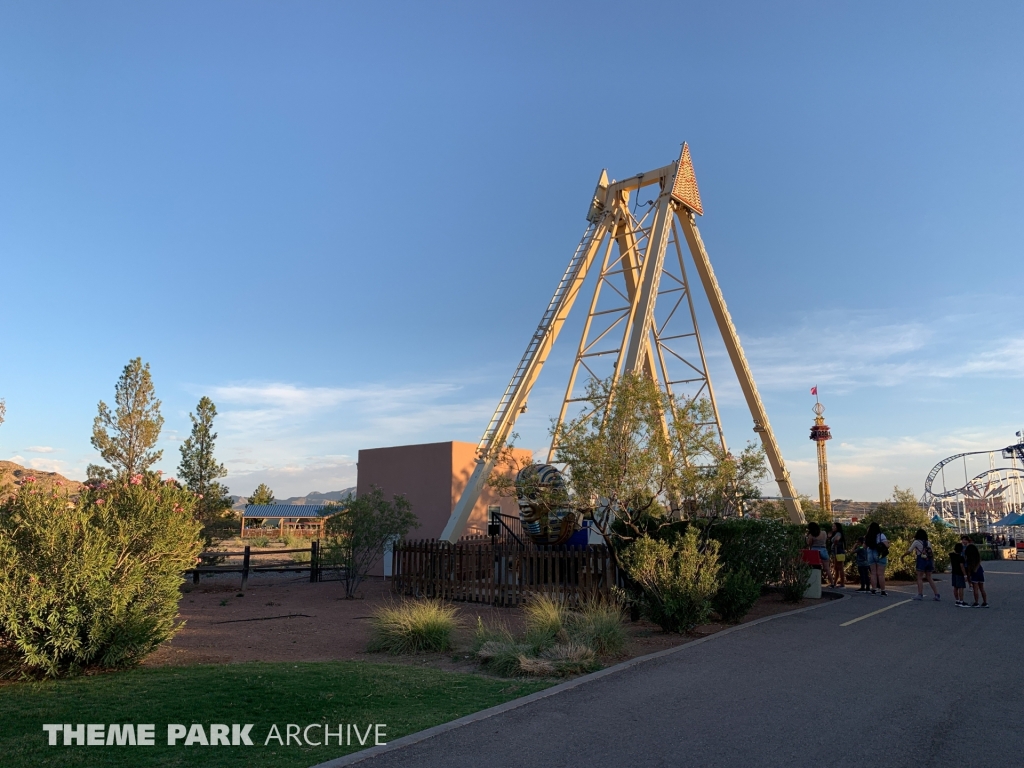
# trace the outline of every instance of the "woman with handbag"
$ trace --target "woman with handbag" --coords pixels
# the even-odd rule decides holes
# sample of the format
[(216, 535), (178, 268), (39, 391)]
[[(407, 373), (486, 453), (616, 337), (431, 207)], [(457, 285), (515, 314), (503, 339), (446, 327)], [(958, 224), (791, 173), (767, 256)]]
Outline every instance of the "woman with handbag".
[(889, 550), (888, 541), (882, 532), (877, 522), (872, 522), (869, 526), (865, 537), (866, 541), (868, 557), (868, 563), (871, 579), (871, 594), (877, 594), (876, 587), (882, 596), (887, 596), (885, 589), (885, 571), (887, 564), (887, 557)]
[(831, 534), (829, 536), (829, 548), (831, 552), (833, 568), (831, 583), (831, 588), (836, 588), (838, 582), (838, 587), (845, 590), (845, 562), (846, 558), (845, 537), (842, 524), (837, 522), (833, 522)]
[(908, 554), (915, 554), (915, 568), (918, 594), (914, 599), (923, 601), (923, 581), (927, 580), (933, 592), (935, 602), (941, 599), (933, 578), (934, 564), (934, 555), (933, 550), (928, 540), (927, 533), (924, 529), (918, 529), (908, 550)]

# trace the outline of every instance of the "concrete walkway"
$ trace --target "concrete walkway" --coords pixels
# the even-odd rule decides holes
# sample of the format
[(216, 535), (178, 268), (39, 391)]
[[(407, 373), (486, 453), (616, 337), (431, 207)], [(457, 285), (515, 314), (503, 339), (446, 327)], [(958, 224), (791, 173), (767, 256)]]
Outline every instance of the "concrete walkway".
[(955, 608), (947, 574), (939, 584), (942, 600), (908, 601), (917, 591), (907, 586), (884, 597), (855, 594), (824, 607), (747, 627), (495, 715), (359, 761), (365, 768), (438, 768), (442, 766), (636, 768), (651, 766), (756, 767), (802, 765), (825, 766), (993, 767), (1020, 764), (1024, 747), (1024, 562), (986, 562), (990, 609)]

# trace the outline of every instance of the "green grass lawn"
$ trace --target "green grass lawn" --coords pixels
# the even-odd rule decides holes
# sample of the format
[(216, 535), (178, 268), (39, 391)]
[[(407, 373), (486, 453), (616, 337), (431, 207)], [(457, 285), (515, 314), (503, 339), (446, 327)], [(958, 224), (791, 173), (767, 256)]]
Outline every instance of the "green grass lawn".
[[(359, 746), (318, 746), (279, 745), (275, 739), (263, 745), (272, 724), (276, 724), (284, 738), (287, 724), (329, 723), (333, 733), (339, 724), (356, 724), (364, 732), (367, 724), (385, 723), (388, 741), (547, 687), (551, 683), (510, 681), (417, 667), (356, 662), (326, 662), (322, 663), (264, 663), (147, 669), (61, 681), (20, 683), (0, 687), (0, 761), (4, 768), (138, 766), (189, 766), (302, 768), (364, 748)], [(57, 746), (49, 746), (43, 723), (155, 724), (155, 746), (63, 746), (63, 735), (57, 734)], [(209, 736), (209, 724), (254, 724), (250, 734), (254, 746), (167, 746), (167, 724), (203, 724)], [(323, 729), (310, 730), (311, 741), (322, 740)]]

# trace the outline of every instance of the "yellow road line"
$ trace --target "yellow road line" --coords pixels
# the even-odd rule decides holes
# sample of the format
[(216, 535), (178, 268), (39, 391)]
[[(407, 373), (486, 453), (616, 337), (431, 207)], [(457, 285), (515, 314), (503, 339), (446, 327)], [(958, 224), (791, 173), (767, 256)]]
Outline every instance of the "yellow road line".
[(896, 607), (903, 604), (913, 601), (910, 599), (898, 602), (854, 619), (840, 625), (841, 627), (845, 627), (865, 619), (876, 615)]
[(990, 573), (1004, 575), (1024, 575), (1024, 572), (1007, 572), (997, 571), (985, 570), (986, 574)]

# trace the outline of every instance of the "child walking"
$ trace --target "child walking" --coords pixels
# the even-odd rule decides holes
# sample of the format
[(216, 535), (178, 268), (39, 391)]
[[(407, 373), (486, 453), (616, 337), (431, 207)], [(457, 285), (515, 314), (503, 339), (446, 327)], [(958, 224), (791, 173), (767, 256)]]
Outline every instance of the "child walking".
[[(964, 545), (964, 556), (966, 563), (967, 579), (972, 589), (974, 601), (970, 607), (974, 608), (979, 607), (988, 608), (987, 595), (985, 588), (985, 576), (978, 547), (972, 542), (968, 536), (963, 536), (961, 540)], [(979, 590), (983, 601), (980, 606), (978, 602)]]
[(857, 545), (854, 551), (855, 560), (859, 575), (860, 585), (858, 592), (870, 592), (870, 571), (868, 565), (868, 556), (864, 537), (857, 538)]
[(951, 570), (951, 581), (954, 594), (955, 605), (959, 607), (967, 607), (964, 598), (964, 592), (966, 585), (966, 578), (967, 576), (965, 559), (963, 555), (964, 545), (961, 543), (957, 543), (949, 555)]

